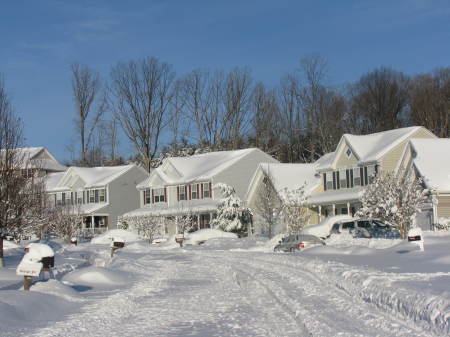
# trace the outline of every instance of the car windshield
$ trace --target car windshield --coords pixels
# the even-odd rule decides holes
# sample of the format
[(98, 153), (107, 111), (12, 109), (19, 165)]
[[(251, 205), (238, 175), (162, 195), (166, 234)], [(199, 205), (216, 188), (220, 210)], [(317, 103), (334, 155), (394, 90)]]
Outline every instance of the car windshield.
[(340, 224), (338, 223), (337, 223), (333, 225), (332, 230), (333, 231), (338, 231), (339, 229)]
[(358, 227), (366, 228), (370, 228), (371, 226), (371, 222), (367, 220), (361, 220), (363, 221), (358, 221)]
[(345, 229), (353, 229), (354, 227), (354, 222), (345, 222), (344, 224), (343, 222), (342, 228)]

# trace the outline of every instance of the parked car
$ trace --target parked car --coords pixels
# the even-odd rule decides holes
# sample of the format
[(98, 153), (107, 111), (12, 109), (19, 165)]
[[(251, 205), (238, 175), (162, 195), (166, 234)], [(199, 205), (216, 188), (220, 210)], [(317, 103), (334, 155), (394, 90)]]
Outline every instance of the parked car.
[(279, 244), (275, 246), (274, 251), (293, 252), (297, 250), (301, 250), (315, 246), (325, 245), (325, 242), (315, 236), (311, 235), (297, 234), (292, 234), (284, 238), (283, 238)]
[(334, 234), (349, 233), (355, 237), (368, 238), (399, 238), (400, 234), (397, 229), (391, 225), (387, 223), (380, 220), (374, 219), (352, 219), (354, 220), (338, 222), (334, 224), (329, 235)]
[(303, 234), (313, 235), (319, 238), (325, 238), (329, 236), (331, 230), (335, 224), (344, 222), (345, 221), (353, 221), (354, 219), (351, 215), (337, 215), (335, 216), (331, 216), (326, 218), (317, 224), (305, 227), (300, 233)]

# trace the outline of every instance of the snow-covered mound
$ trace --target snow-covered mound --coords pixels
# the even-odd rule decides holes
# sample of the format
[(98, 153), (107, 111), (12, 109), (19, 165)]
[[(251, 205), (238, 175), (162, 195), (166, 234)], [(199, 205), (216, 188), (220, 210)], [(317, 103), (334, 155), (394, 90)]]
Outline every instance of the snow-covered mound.
[(237, 235), (233, 233), (225, 232), (220, 230), (214, 229), (202, 229), (195, 232), (189, 234), (185, 242), (185, 244), (198, 244), (206, 241), (210, 239), (221, 238), (237, 238)]
[(347, 247), (362, 246), (377, 249), (384, 249), (392, 247), (398, 244), (403, 241), (400, 239), (394, 239), (372, 238), (354, 238), (351, 234), (345, 233), (339, 234), (333, 234), (325, 241), (328, 246), (332, 246), (344, 248)]
[(129, 280), (125, 274), (121, 272), (117, 271), (112, 271), (105, 268), (97, 267), (87, 267), (73, 272), (63, 277), (63, 282), (75, 286), (87, 286), (91, 287), (100, 286), (120, 286), (128, 284)]
[(72, 288), (57, 280), (53, 279), (50, 279), (45, 282), (38, 282), (34, 284), (31, 288), (32, 291), (49, 294), (61, 297), (68, 300), (75, 301), (79, 300), (79, 293)]
[(119, 237), (127, 242), (132, 242), (141, 240), (141, 238), (136, 234), (129, 231), (124, 230), (120, 229), (112, 229), (114, 230), (109, 230), (102, 234), (96, 237), (91, 240), (91, 243), (96, 244), (110, 244), (113, 238), (115, 237)]
[(3, 247), (5, 250), (10, 249), (15, 249), (20, 248), (22, 247), (12, 241), (7, 240), (3, 240)]

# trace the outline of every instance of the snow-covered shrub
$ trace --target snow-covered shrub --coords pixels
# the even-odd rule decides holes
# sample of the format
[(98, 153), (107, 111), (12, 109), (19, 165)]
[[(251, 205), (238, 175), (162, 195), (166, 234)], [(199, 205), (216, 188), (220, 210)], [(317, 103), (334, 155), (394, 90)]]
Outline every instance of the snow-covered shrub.
[(243, 207), (243, 202), (236, 194), (235, 190), (233, 187), (223, 183), (218, 183), (213, 187), (220, 189), (222, 196), (217, 212), (217, 217), (211, 221), (211, 226), (220, 230), (235, 233), (241, 236), (247, 232), (247, 226), (250, 221), (251, 223), (252, 215), (249, 209)]
[(450, 229), (450, 218), (442, 218), (442, 217), (438, 219), (437, 223), (434, 224), (434, 229), (436, 230), (445, 231), (449, 231)]
[(159, 236), (164, 235), (164, 217), (157, 215), (138, 215), (132, 216), (124, 217), (120, 219), (120, 223), (124, 223), (131, 229), (137, 232), (137, 234), (149, 240), (149, 243), (152, 243), (153, 239)]
[(289, 233), (299, 233), (303, 228), (308, 221), (310, 216), (308, 210), (306, 206), (307, 197), (305, 191), (305, 185), (304, 185), (296, 189), (290, 190), (286, 188), (279, 193), (282, 202), (280, 206), (282, 219)]
[(420, 204), (426, 201), (426, 194), (428, 191), (423, 189), (421, 185), (421, 180), (412, 179), (405, 175), (390, 173), (378, 174), (372, 183), (367, 186), (361, 200), (362, 206), (358, 211), (356, 215), (362, 217), (375, 218), (387, 221), (397, 227), (402, 237), (405, 238), (409, 229), (413, 226), (415, 217)]

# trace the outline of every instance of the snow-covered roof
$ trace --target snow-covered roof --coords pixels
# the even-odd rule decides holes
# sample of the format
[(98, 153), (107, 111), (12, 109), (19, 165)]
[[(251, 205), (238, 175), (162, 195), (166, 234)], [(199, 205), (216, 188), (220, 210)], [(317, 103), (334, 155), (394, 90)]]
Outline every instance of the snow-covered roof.
[(414, 139), (410, 140), (410, 144), (413, 150), (413, 164), (423, 179), (427, 188), (434, 189), (439, 192), (443, 192), (450, 193), (450, 139), (444, 139), (439, 138), (435, 139)]
[(57, 172), (53, 173), (50, 173), (45, 176), (45, 183), (46, 189), (47, 191), (54, 190), (63, 176), (64, 176), (65, 172)]
[[(163, 165), (152, 171), (151, 176), (136, 187), (139, 188), (143, 188), (149, 185), (150, 181), (155, 174), (159, 175), (161, 179), (168, 184), (187, 183), (209, 179), (223, 171), (244, 157), (253, 152), (260, 152), (265, 154), (269, 159), (269, 155), (256, 148), (249, 148), (247, 149), (228, 151), (219, 151), (195, 155), (187, 157), (170, 157), (165, 159)], [(176, 174), (170, 175), (165, 173), (164, 170), (168, 166), (175, 168)]]
[(193, 213), (210, 212), (216, 211), (219, 204), (219, 202), (212, 199), (201, 199), (197, 200), (181, 201), (176, 205), (172, 206), (168, 206), (167, 203), (159, 203), (148, 205), (138, 209), (125, 213), (123, 217), (139, 216), (146, 215), (172, 215)]
[(273, 185), (277, 191), (281, 191), (285, 189), (292, 190), (297, 189), (304, 185), (305, 185), (305, 191), (308, 192), (315, 188), (321, 182), (320, 176), (316, 176), (316, 164), (298, 164), (276, 163), (263, 163), (258, 167), (263, 170), (265, 174), (271, 176)]
[(360, 200), (362, 196), (363, 192), (363, 188), (359, 187), (360, 188), (346, 189), (328, 191), (310, 196), (306, 202), (312, 206), (316, 205), (329, 204), (334, 204), (342, 202), (343, 203), (347, 202)]
[(74, 207), (71, 211), (73, 213), (79, 214), (86, 215), (97, 213), (110, 204), (108, 203), (103, 202), (101, 203), (81, 204)]
[(335, 153), (336, 152), (332, 152), (324, 154), (322, 157), (320, 157), (315, 163), (316, 165), (318, 170), (322, 169), (323, 168), (328, 168), (332, 163), (334, 159)]
[(15, 149), (16, 152), (19, 158), (23, 158), (22, 168), (34, 168), (41, 169), (49, 171), (62, 172), (67, 170), (67, 167), (59, 163), (47, 149), (43, 147), (28, 147), (24, 148), (19, 148)]
[(66, 172), (64, 177), (60, 182), (55, 188), (64, 188), (67, 186), (62, 186), (61, 183), (66, 183), (64, 178), (70, 176), (75, 175), (85, 182), (84, 188), (101, 187), (106, 185), (119, 177), (126, 172), (131, 169), (137, 165), (131, 164), (127, 165), (116, 166), (100, 167), (93, 167), (89, 168), (85, 167), (70, 167), (68, 171)]
[(327, 169), (331, 168), (337, 159), (339, 153), (338, 149), (345, 144), (349, 146), (360, 163), (374, 162), (380, 159), (384, 155), (396, 146), (419, 130), (424, 130), (434, 137), (434, 135), (422, 126), (414, 126), (410, 127), (401, 128), (365, 135), (360, 135), (344, 134), (341, 139), (331, 160), (328, 156), (319, 166), (319, 170)]

